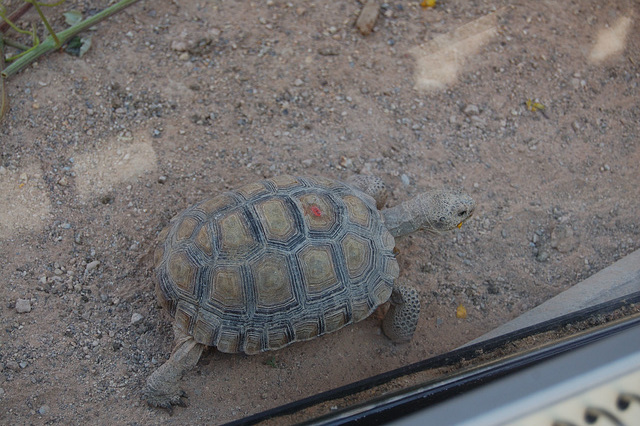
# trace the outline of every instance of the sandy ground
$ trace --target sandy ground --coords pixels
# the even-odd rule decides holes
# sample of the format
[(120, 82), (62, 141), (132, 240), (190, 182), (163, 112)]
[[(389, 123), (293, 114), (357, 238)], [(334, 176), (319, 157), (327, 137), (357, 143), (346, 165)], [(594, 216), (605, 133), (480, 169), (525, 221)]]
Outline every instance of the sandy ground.
[[(417, 1), (385, 3), (372, 33), (363, 37), (353, 25), (363, 5), (356, 1), (287, 2), (283, 1), (172, 2), (143, 0), (94, 30), (91, 50), (81, 59), (60, 53), (50, 54), (7, 82), (12, 107), (0, 126), (0, 325), (0, 424), (84, 423), (103, 424), (222, 423), (446, 352), (513, 318), (640, 247), (640, 87), (640, 7), (634, 1), (439, 1), (435, 9), (423, 10)], [(377, 316), (316, 340), (252, 357), (208, 352), (182, 382), (192, 406), (168, 413), (147, 407), (139, 395), (147, 376), (168, 357), (172, 346), (171, 319), (157, 306), (149, 254), (157, 234), (177, 212), (201, 199), (248, 182), (284, 173), (343, 179), (355, 173), (380, 175), (392, 190), (391, 206), (425, 189), (444, 185), (464, 188), (478, 201), (478, 213), (459, 230), (446, 235), (415, 234), (397, 241), (402, 281), (419, 288), (424, 310), (414, 340), (406, 345), (394, 345), (381, 333)], [(76, 2), (85, 15), (105, 7), (106, 1)], [(455, 317), (460, 304), (468, 311), (465, 319)]]

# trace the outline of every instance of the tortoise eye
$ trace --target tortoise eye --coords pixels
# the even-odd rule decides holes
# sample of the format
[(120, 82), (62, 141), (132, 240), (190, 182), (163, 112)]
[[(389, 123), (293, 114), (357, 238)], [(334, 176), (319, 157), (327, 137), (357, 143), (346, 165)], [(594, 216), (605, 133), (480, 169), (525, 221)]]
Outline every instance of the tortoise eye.
[(458, 215), (460, 217), (462, 217), (466, 215), (467, 214), (467, 210), (463, 210), (459, 212)]

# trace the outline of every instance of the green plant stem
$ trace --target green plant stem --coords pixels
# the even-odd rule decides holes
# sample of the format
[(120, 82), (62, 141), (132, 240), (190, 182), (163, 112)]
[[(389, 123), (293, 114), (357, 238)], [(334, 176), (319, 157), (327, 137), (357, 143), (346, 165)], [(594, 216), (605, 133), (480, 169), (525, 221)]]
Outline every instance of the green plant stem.
[(17, 42), (10, 39), (5, 38), (2, 40), (4, 43), (4, 45), (16, 48), (23, 51), (30, 49), (30, 47)]
[[(61, 44), (65, 43), (70, 39), (79, 33), (95, 25), (103, 20), (137, 2), (139, 0), (122, 0), (117, 3), (67, 29), (56, 34)], [(57, 48), (56, 42), (52, 36), (48, 36), (42, 43), (15, 61), (1, 72), (1, 77), (6, 78), (12, 76), (44, 54)]]
[(48, 31), (50, 35), (56, 43), (56, 47), (60, 47), (61, 43), (57, 36), (55, 32), (50, 25), (48, 21), (44, 15), (38, 3), (34, 1), (33, 3), (32, 3)]

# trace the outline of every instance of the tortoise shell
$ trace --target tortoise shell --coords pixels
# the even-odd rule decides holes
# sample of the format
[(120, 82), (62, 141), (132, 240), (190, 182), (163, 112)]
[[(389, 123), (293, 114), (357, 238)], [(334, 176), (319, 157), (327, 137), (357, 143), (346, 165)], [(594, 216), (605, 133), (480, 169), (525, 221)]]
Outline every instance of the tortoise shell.
[(175, 319), (175, 325), (198, 342), (228, 353), (244, 352), (248, 354), (277, 349), (297, 341), (307, 340), (331, 332), (368, 317), (376, 307), (389, 299), (399, 268), (393, 251), (394, 239), (385, 227), (373, 198), (344, 183), (329, 179), (280, 176), (247, 185), (196, 204), (177, 215), (169, 226), (161, 233), (154, 257), (157, 277), (156, 291), (159, 299)]

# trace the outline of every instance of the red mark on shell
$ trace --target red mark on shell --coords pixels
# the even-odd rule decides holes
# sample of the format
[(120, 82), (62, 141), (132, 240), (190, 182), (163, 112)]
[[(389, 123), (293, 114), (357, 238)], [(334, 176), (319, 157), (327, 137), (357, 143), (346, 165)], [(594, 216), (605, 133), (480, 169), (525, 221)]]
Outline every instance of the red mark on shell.
[(311, 206), (310, 210), (315, 216), (320, 217), (322, 214), (322, 212), (318, 206)]

